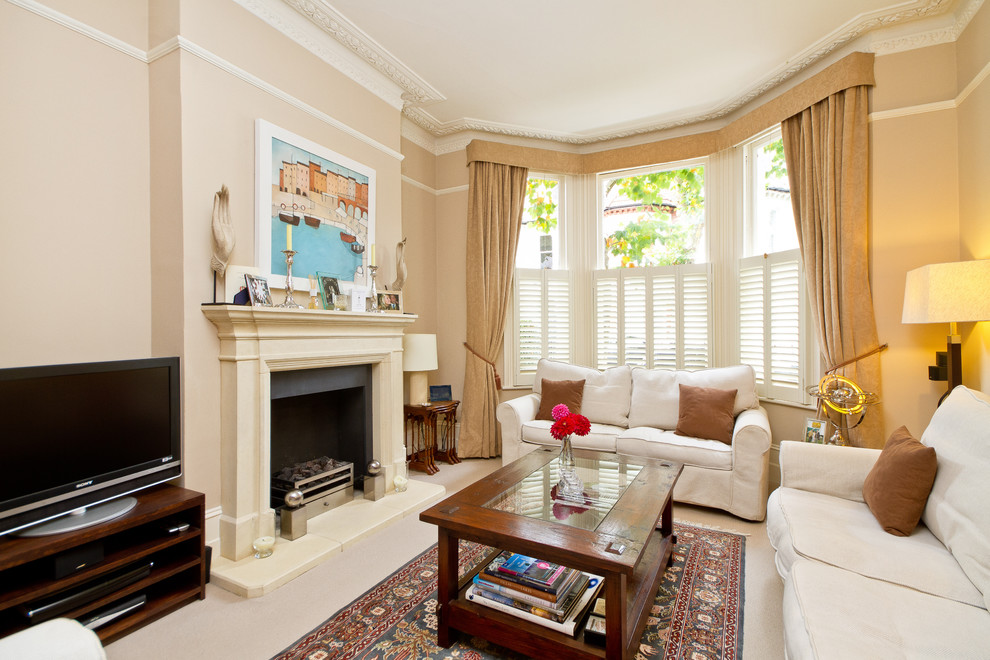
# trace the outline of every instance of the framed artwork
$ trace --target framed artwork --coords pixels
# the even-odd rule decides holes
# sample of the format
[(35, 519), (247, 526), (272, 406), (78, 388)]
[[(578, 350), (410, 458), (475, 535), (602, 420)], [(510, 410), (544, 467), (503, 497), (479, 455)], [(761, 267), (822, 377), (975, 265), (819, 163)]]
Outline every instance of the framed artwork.
[(244, 277), (250, 300), (252, 306), (260, 306), (271, 307), (273, 304), (269, 287), (267, 280), (261, 276), (249, 274), (245, 274)]
[(332, 310), (336, 309), (337, 297), (341, 295), (337, 278), (331, 276), (322, 272), (318, 272), (317, 277), (320, 294), (324, 309), (328, 310)]
[(804, 442), (810, 442), (820, 444), (824, 444), (825, 427), (826, 421), (813, 418), (807, 418), (806, 422)]
[(368, 268), (375, 228), (376, 172), (370, 168), (300, 136), (258, 118), (256, 122), (256, 262), (261, 273), (276, 287), (284, 287), (286, 274), (284, 250), (293, 249), (293, 288), (308, 291), (308, 276), (319, 271), (341, 283), (370, 284)]
[(386, 291), (377, 292), (378, 307), (382, 312), (391, 313), (402, 313), (402, 296), (400, 291)]

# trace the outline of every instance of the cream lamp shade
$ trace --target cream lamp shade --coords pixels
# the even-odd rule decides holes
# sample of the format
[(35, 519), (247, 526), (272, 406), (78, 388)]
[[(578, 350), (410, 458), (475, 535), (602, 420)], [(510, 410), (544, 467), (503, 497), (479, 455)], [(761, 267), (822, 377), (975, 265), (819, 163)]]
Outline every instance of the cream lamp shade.
[(420, 405), (428, 402), (428, 381), (426, 372), (438, 369), (437, 342), (435, 334), (403, 334), (403, 371), (410, 372), (409, 383), (409, 404)]
[(961, 337), (957, 332), (956, 323), (990, 320), (990, 260), (975, 260), (970, 261), (932, 264), (907, 272), (904, 304), (902, 314), (902, 323), (950, 323), (950, 328), (943, 363), (936, 355), (936, 365), (929, 368), (929, 380), (947, 381), (947, 389), (940, 399), (939, 403), (957, 386), (962, 383)]
[(990, 259), (960, 262), (931, 264), (911, 271), (907, 274), (902, 323), (952, 323), (990, 320)]

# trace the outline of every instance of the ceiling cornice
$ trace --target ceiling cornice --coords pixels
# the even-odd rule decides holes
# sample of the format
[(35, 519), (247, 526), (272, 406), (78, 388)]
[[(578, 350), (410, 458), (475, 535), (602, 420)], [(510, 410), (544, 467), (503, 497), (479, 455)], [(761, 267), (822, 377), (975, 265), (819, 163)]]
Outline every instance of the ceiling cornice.
[[(984, 0), (911, 0), (893, 12), (869, 12), (860, 15), (781, 64), (763, 78), (708, 111), (608, 128), (589, 133), (576, 134), (469, 118), (445, 122), (437, 119), (424, 106), (445, 100), (444, 96), (324, 0), (235, 0), (281, 30), (267, 15), (276, 14), (273, 5), (289, 7), (355, 56), (401, 89), (402, 113), (411, 122), (435, 138), (451, 138), (461, 133), (477, 133), (538, 140), (580, 146), (639, 136), (723, 118), (865, 35), (876, 32), (881, 39), (870, 43), (864, 49), (883, 54), (955, 41)], [(883, 39), (881, 35), (911, 22), (918, 22), (918, 30), (910, 34)], [(940, 17), (954, 10), (955, 20), (933, 29), (929, 19)], [(413, 140), (425, 148), (426, 136), (418, 133)], [(364, 84), (349, 71), (342, 69), (345, 74)], [(264, 13), (253, 9), (259, 5), (268, 9)], [(283, 29), (284, 33), (293, 38), (293, 34)]]
[(394, 82), (404, 90), (403, 97), (407, 104), (420, 105), (446, 100), (442, 94), (394, 56), (386, 49), (329, 4), (322, 0), (282, 0), (289, 6)]

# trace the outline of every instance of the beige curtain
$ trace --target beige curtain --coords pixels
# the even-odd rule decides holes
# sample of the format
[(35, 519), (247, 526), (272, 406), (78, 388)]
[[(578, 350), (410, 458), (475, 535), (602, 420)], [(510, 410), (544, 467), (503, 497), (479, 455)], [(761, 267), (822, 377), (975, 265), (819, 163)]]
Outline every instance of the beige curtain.
[[(834, 371), (851, 379), (864, 390), (880, 394), (881, 381), (877, 331), (869, 279), (867, 198), (869, 161), (868, 110), (868, 86), (856, 86), (834, 94), (783, 121), (782, 130), (796, 225), (820, 347), (827, 369), (852, 361)], [(869, 406), (862, 424), (850, 433), (850, 445), (881, 448), (885, 441), (882, 412), (879, 405)]]
[(512, 281), (527, 184), (528, 168), (479, 161), (469, 163), (469, 201), (466, 258), (466, 311), (467, 317), (465, 377), (459, 450), (461, 456), (486, 458), (501, 455), (501, 445), (497, 430), (495, 411), (498, 401), (495, 362), (500, 353), (505, 320), (512, 298)]

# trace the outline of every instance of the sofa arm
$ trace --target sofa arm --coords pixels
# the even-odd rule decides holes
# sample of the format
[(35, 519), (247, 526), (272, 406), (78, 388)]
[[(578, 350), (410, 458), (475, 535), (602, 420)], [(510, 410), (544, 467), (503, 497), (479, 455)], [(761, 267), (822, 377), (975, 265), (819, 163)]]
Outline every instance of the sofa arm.
[(769, 422), (766, 412), (762, 407), (741, 412), (736, 419), (733, 432), (732, 445), (733, 454), (731, 496), (726, 510), (736, 515), (749, 520), (761, 520), (765, 519), (769, 479), (769, 451), (772, 439)]
[(0, 640), (0, 658), (42, 658), (46, 660), (106, 660), (104, 649), (96, 633), (86, 628), (74, 619), (57, 618), (30, 627)]
[(785, 441), (780, 444), (779, 461), (781, 472), (781, 486), (829, 495), (863, 503), (862, 485), (881, 452), (877, 449), (833, 446), (795, 441)]
[(539, 409), (541, 396), (532, 392), (531, 394), (503, 402), (498, 405), (496, 411), (496, 417), (501, 426), (502, 444), (502, 460), (503, 466), (515, 460), (525, 453), (522, 449), (522, 425), (535, 419)]

